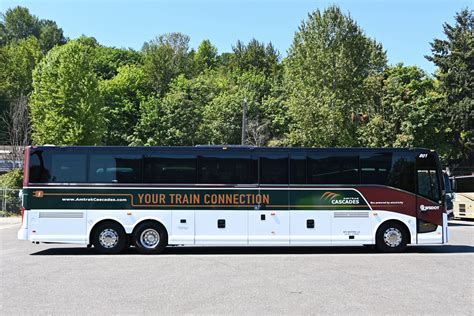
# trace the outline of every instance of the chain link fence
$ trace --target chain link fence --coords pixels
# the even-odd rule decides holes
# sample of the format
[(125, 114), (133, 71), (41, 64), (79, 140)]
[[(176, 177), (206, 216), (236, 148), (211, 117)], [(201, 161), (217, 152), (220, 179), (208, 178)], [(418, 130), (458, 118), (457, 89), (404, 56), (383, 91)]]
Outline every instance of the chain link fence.
[(21, 205), (20, 190), (16, 189), (1, 188), (0, 195), (1, 209), (0, 216), (21, 215)]

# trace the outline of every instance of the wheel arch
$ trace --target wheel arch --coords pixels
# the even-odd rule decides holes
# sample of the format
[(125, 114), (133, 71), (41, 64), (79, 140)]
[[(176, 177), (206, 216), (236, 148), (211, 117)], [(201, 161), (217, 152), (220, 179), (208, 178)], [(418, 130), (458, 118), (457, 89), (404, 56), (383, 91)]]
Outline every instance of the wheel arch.
[(388, 223), (395, 223), (399, 224), (404, 228), (406, 233), (408, 234), (407, 243), (407, 244), (411, 244), (412, 242), (412, 233), (409, 227), (406, 223), (399, 219), (391, 218), (389, 218), (385, 220), (380, 222), (375, 229), (375, 235), (374, 241), (376, 238), (380, 228), (384, 225)]
[(160, 225), (164, 230), (166, 233), (167, 240), (169, 237), (169, 232), (165, 224), (160, 220), (156, 218), (144, 218), (139, 221), (135, 223), (131, 232), (132, 237), (133, 236), (139, 226), (144, 223), (152, 223)]
[(88, 244), (91, 244), (92, 242), (92, 237), (95, 230), (98, 226), (104, 223), (115, 223), (121, 226), (124, 230), (126, 234), (126, 232), (125, 225), (124, 227), (123, 223), (116, 219), (112, 218), (102, 218), (104, 219), (97, 220), (93, 225), (92, 224), (88, 233)]

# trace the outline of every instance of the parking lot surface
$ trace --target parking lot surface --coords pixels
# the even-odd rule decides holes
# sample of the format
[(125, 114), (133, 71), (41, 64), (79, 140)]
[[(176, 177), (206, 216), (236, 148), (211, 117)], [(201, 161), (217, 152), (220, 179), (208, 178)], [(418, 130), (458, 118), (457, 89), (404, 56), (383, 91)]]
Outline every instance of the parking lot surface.
[(363, 247), (328, 247), (228, 248), (180, 247), (168, 248), (164, 254), (149, 256), (137, 254), (133, 248), (124, 254), (112, 256), (96, 255), (92, 249), (71, 245), (33, 244), (15, 239), (19, 224), (14, 220), (0, 220), (0, 314), (97, 314), (110, 313), (133, 314), (151, 313), (180, 314), (349, 314), (407, 314), (474, 315), (474, 222), (454, 221), (450, 223), (451, 241), (446, 245), (409, 247), (405, 254), (382, 254)]

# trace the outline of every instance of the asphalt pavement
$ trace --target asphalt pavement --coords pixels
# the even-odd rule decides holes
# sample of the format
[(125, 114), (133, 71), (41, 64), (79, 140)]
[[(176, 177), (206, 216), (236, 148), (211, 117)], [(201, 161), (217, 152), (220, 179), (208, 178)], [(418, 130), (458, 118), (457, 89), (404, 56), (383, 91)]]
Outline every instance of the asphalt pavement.
[(0, 315), (21, 314), (102, 314), (106, 313), (133, 314), (354, 314), (403, 314), (474, 315), (474, 222), (454, 221), (450, 223), (451, 239), (448, 245), (410, 246), (405, 254), (382, 254), (365, 247), (311, 247), (245, 248), (175, 247), (167, 249), (164, 254), (150, 256), (137, 254), (133, 248), (123, 254), (111, 256), (95, 254), (92, 249), (71, 245), (33, 244), (15, 239), (19, 221), (0, 219)]

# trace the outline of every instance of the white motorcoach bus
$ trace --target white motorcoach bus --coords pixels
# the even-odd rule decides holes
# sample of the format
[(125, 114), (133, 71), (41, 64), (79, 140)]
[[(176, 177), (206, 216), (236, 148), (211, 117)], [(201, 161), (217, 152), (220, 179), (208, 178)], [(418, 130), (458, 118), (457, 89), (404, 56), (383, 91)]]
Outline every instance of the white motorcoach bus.
[(19, 239), (35, 242), (89, 244), (102, 253), (116, 253), (133, 244), (140, 253), (159, 253), (168, 245), (211, 245), (232, 246), (236, 245), (287, 246), (376, 245), (380, 251), (389, 252), (403, 251), (407, 244), (441, 244), (447, 242), (447, 219), (444, 207), (444, 194), (442, 176), (437, 153), (426, 149), (296, 148), (217, 147), (26, 147), (23, 193), (23, 222), (18, 234)]

